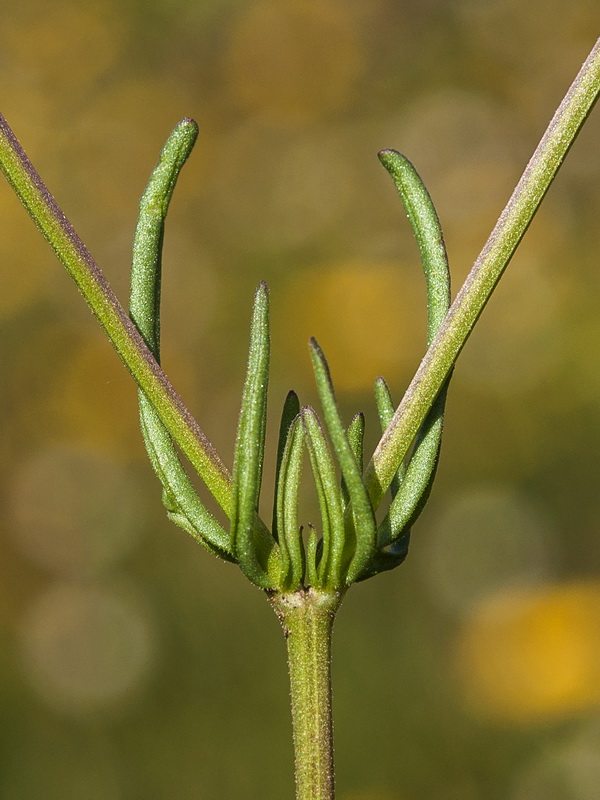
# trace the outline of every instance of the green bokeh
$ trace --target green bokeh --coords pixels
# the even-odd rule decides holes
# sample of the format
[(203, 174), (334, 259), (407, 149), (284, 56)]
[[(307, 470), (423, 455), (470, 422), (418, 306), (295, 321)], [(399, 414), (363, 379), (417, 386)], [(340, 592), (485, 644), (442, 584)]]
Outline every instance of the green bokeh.
[[(306, 402), (316, 403), (306, 340), (314, 334), (326, 351), (347, 419), (359, 408), (367, 413), (367, 438), (374, 445), (378, 429), (370, 384), (382, 370), (399, 398), (425, 348), (425, 297), (416, 250), (397, 198), (375, 155), (384, 146), (402, 150), (416, 163), (439, 210), (457, 289), (553, 112), (593, 42), (598, 6), (590, 0), (518, 3), (514, 0), (258, 2), (22, 2), (3, 10), (0, 26), (1, 109), (122, 299), (128, 295), (129, 250), (139, 196), (169, 129), (184, 115), (198, 119), (201, 137), (175, 192), (165, 248), (163, 347), (165, 368), (230, 466), (245, 361), (252, 293), (261, 278), (270, 284), (273, 319), (271, 453), (280, 405), (290, 387)], [(0, 787), (1, 800), (156, 800), (239, 797), (272, 800), (293, 796), (292, 763), (284, 641), (266, 601), (229, 565), (218, 563), (164, 519), (158, 486), (145, 462), (137, 427), (136, 392), (84, 305), (5, 184), (1, 185), (0, 355), (2, 370), (0, 581)], [(339, 800), (534, 800), (547, 796), (547, 781), (564, 782), (563, 799), (590, 800), (590, 767), (584, 756), (598, 739), (600, 702), (581, 677), (579, 705), (567, 694), (534, 714), (524, 694), (522, 713), (476, 689), (486, 663), (461, 663), (465, 631), (490, 598), (518, 589), (593, 586), (600, 580), (599, 493), (600, 409), (599, 128), (598, 111), (590, 119), (459, 362), (451, 388), (441, 464), (430, 505), (415, 528), (409, 558), (400, 570), (352, 589), (335, 627), (334, 702)], [(593, 609), (580, 620), (589, 674), (600, 671), (597, 617)], [(558, 638), (556, 670), (566, 670), (577, 642)], [(314, 520), (315, 499), (306, 492), (304, 518)], [(534, 690), (540, 666), (522, 663)], [(371, 352), (370, 338), (390, 342), (387, 351)], [(264, 484), (268, 502), (273, 466), (271, 455)]]

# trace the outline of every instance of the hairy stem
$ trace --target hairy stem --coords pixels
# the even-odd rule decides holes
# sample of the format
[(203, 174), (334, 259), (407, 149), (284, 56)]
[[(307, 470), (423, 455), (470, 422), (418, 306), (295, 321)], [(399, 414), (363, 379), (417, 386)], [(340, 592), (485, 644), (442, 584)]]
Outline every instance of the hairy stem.
[(446, 379), (471, 331), (538, 208), (545, 194), (593, 106), (600, 91), (600, 42), (599, 38), (554, 116), (489, 238), (430, 346), (403, 399), (381, 439), (365, 472), (365, 479), (372, 502), (376, 507), (391, 482), (402, 460)]
[(331, 698), (331, 636), (334, 619), (342, 599), (341, 593), (321, 592), (310, 588), (292, 593), (272, 596), (271, 601), (280, 620), (286, 636), (290, 677), (296, 784), (296, 800), (334, 800), (333, 732)]
[(229, 473), (216, 451), (168, 379), (115, 295), (104, 275), (45, 185), (2, 115), (0, 113), (0, 167), (31, 217), (75, 282), (127, 368), (156, 409), (162, 422), (179, 445), (224, 511), (229, 514), (231, 502), (231, 481)]

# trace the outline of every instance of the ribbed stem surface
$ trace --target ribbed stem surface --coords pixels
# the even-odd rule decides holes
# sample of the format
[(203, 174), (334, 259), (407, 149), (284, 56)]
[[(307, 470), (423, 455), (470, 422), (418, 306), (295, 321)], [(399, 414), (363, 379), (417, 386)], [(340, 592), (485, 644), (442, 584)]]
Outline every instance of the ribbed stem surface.
[(296, 800), (333, 800), (335, 795), (334, 780), (333, 734), (331, 698), (331, 637), (334, 618), (342, 598), (339, 593), (325, 593), (310, 589), (272, 597), (272, 603), (283, 627), (287, 643), (290, 680), (295, 761), (296, 791)]

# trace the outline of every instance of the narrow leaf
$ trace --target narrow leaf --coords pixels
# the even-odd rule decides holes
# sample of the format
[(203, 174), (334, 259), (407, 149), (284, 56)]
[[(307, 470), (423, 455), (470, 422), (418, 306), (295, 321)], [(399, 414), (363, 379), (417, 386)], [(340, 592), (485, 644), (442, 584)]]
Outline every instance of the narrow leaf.
[[(277, 497), (277, 488), (279, 485), (279, 478), (283, 456), (288, 438), (289, 431), (295, 419), (298, 415), (300, 411), (300, 406), (297, 394), (292, 389), (285, 398), (279, 430), (275, 478), (275, 497)], [(278, 540), (278, 524), (276, 508), (274, 504), (273, 513), (272, 533), (276, 541)]]
[[(231, 549), (229, 535), (199, 501), (186, 473), (178, 459), (171, 458), (170, 453), (172, 442), (168, 433), (158, 418), (148, 400), (142, 395), (140, 399), (140, 420), (142, 434), (150, 461), (163, 487), (163, 501), (169, 519), (189, 534), (214, 554), (226, 560), (235, 562)], [(157, 420), (159, 425), (152, 429)]]
[(443, 414), (446, 397), (446, 386), (436, 400), (420, 432), (418, 441), (407, 468), (405, 476), (387, 514), (379, 526), (378, 535), (378, 545), (384, 547), (406, 532), (415, 522), (427, 501), (435, 476), (439, 455), (443, 423)]
[(328, 366), (324, 356), (316, 340), (311, 338), (310, 348), (317, 387), (323, 409), (325, 423), (350, 497), (353, 525), (356, 541), (353, 555), (345, 577), (346, 584), (350, 585), (367, 565), (374, 552), (376, 541), (376, 525), (373, 511), (366, 488), (362, 480), (361, 471), (347, 437), (341, 421), (334, 394)]
[[(375, 382), (374, 389), (376, 404), (382, 432), (384, 432), (393, 416), (395, 409), (389, 388), (383, 377), (379, 376)], [(397, 493), (405, 473), (405, 465), (402, 461), (390, 485), (391, 494), (393, 500)]]
[(196, 124), (186, 118), (174, 128), (167, 140), (140, 201), (139, 215), (134, 238), (131, 280), (130, 314), (140, 332), (157, 359), (160, 351), (160, 297), (162, 250), (165, 222), (170, 202), (179, 174), (194, 146), (198, 131)]
[(447, 255), (441, 227), (438, 216), (428, 191), (414, 167), (406, 157), (394, 150), (384, 150), (379, 153), (380, 161), (389, 173), (401, 197), (410, 224), (418, 246), (427, 288), (428, 324), (428, 345), (431, 343), (447, 312), (450, 304), (450, 279)]
[(599, 38), (563, 99), (481, 252), (447, 314), (439, 331), (424, 357), (390, 424), (381, 439), (365, 472), (365, 478), (373, 504), (377, 506), (436, 398), (448, 378), (460, 352), (533, 218), (548, 189), (600, 93), (600, 40)]
[(269, 561), (276, 544), (272, 537), (261, 535), (261, 529), (256, 525), (262, 474), (264, 447), (270, 348), (268, 291), (265, 283), (261, 282), (256, 292), (251, 328), (249, 357), (237, 433), (232, 484), (231, 528), (234, 554), (247, 577), (258, 586), (265, 589), (274, 588), (272, 579), (269, 574)]
[[(165, 221), (173, 191), (179, 174), (196, 141), (197, 127), (191, 120), (184, 120), (173, 130), (166, 143), (140, 202), (140, 211), (134, 239), (132, 258), (130, 312), (133, 321), (156, 359), (160, 364), (160, 294), (163, 242)], [(169, 518), (200, 541), (206, 540), (211, 549), (232, 561), (231, 544), (227, 533), (201, 502), (182, 465), (171, 437), (144, 391), (140, 389), (138, 393), (142, 433), (150, 461), (163, 486)]]
[[(218, 454), (157, 363), (139, 332), (116, 297), (106, 278), (58, 205), (25, 153), (4, 117), (0, 113), (0, 167), (27, 211), (76, 284), (113, 345), (117, 353), (140, 387), (144, 390), (166, 426), (224, 511), (229, 513), (231, 495), (230, 476)], [(197, 124), (191, 120), (184, 120), (185, 124), (195, 129)]]
[(304, 407), (301, 412), (312, 470), (320, 508), (322, 524), (322, 554), (317, 569), (319, 585), (324, 588), (336, 588), (342, 584), (342, 561), (345, 537), (344, 531), (345, 523), (334, 463), (326, 439), (315, 411), (309, 407)]
[[(364, 414), (359, 411), (352, 419), (347, 429), (346, 434), (351, 449), (359, 467), (360, 472), (362, 473), (364, 456), (364, 443), (365, 421)], [(342, 475), (341, 487), (344, 504), (347, 505), (350, 498), (345, 479)]]
[[(402, 154), (387, 149), (379, 154), (380, 159), (390, 174), (399, 192), (418, 245), (426, 282), (428, 314), (428, 345), (432, 341), (444, 319), (450, 305), (450, 277), (447, 256), (439, 220), (429, 194), (414, 167)], [(393, 502), (378, 530), (378, 545), (381, 549), (402, 538), (401, 557), (388, 551), (382, 553), (383, 563), (399, 564), (406, 554), (412, 524), (417, 518), (429, 495), (437, 467), (443, 423), (443, 415), (448, 383), (434, 401), (416, 437), (414, 449), (407, 467), (400, 462), (391, 485)], [(381, 422), (385, 430), (393, 418), (392, 401), (384, 382), (381, 378), (376, 384), (376, 398)]]
[(287, 437), (279, 466), (275, 509), (279, 534), (279, 544), (281, 552), (281, 576), (279, 588), (282, 591), (294, 591), (300, 587), (304, 575), (305, 561), (301, 529), (298, 522), (298, 499), (302, 468), (304, 441), (304, 429), (299, 413), (289, 426)]

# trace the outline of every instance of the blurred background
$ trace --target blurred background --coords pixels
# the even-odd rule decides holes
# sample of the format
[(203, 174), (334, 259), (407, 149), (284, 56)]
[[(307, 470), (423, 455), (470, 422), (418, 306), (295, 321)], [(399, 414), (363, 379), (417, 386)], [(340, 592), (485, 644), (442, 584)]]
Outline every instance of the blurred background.
[[(365, 410), (369, 448), (378, 440), (372, 382), (383, 373), (399, 400), (425, 349), (425, 299), (417, 252), (392, 183), (375, 158), (379, 148), (397, 147), (412, 159), (430, 189), (444, 226), (456, 291), (471, 266), (547, 123), (594, 41), (598, 29), (596, 0), (431, 0), (94, 0), (22, 1), (4, 7), (0, 27), (1, 110), (123, 301), (127, 302), (129, 251), (138, 199), (168, 131), (183, 115), (197, 118), (202, 133), (175, 193), (165, 246), (163, 343), (164, 367), (229, 465), (244, 371), (253, 288), (264, 278), (271, 288), (273, 331), (270, 452), (284, 395), (294, 387), (304, 402), (316, 403), (306, 343), (315, 334), (327, 354), (345, 416)], [(334, 645), (334, 700), (339, 799), (353, 800), (593, 800), (600, 784), (600, 377), (600, 113), (594, 112), (461, 358), (451, 387), (441, 464), (431, 502), (414, 529), (410, 557), (400, 569), (353, 588), (337, 621)], [(166, 520), (138, 432), (135, 388), (71, 283), (4, 182), (0, 186), (0, 360), (2, 376), (0, 442), (0, 797), (4, 800), (188, 800), (204, 798), (280, 800), (294, 795), (284, 640), (265, 599), (232, 566), (218, 562)], [(318, 522), (309, 486), (302, 519)], [(264, 487), (264, 516), (269, 517), (271, 460)]]

